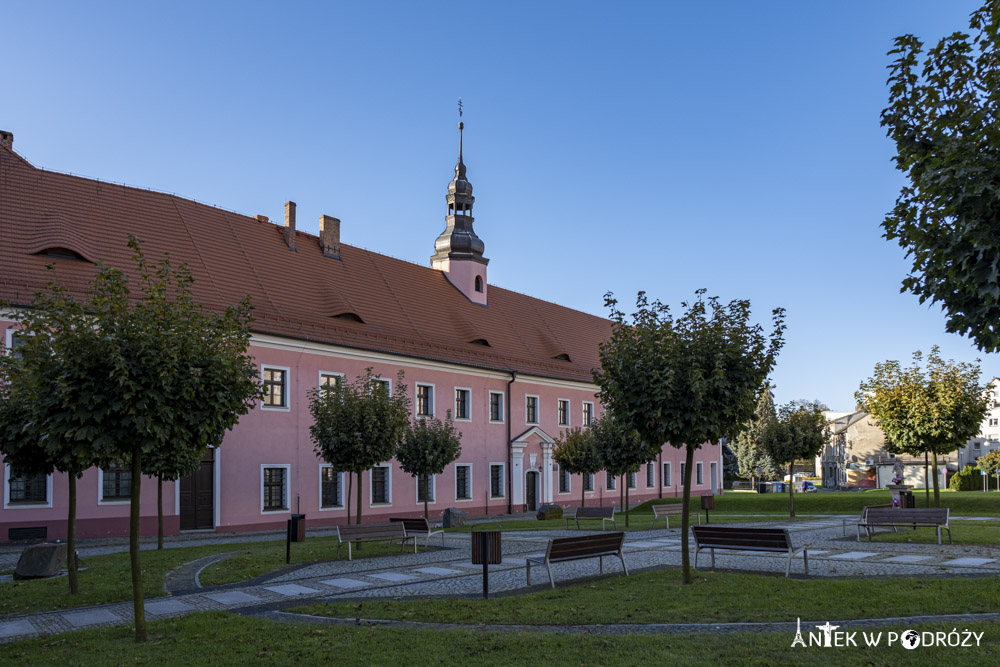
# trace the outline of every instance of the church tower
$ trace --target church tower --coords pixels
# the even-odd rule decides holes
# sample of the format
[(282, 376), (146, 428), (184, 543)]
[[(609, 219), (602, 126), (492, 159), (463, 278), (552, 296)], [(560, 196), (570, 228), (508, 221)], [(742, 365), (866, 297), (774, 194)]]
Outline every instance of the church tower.
[(448, 185), (446, 227), (435, 242), (435, 253), (431, 258), (432, 268), (442, 271), (450, 283), (474, 303), (487, 306), (487, 293), (486, 268), (489, 261), (483, 256), (484, 243), (476, 234), (473, 228), (474, 219), (472, 213), (474, 201), (472, 184), (466, 179), (466, 167), (463, 161), (463, 136), (464, 124), (459, 121), (460, 141), (458, 162), (455, 168), (455, 177)]

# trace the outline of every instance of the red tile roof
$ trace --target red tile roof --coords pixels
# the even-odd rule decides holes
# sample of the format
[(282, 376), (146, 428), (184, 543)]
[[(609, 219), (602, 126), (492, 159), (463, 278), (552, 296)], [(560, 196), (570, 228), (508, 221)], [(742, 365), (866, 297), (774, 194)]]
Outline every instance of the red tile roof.
[[(488, 287), (489, 307), (471, 303), (436, 270), (342, 244), (340, 261), (322, 256), (317, 236), (298, 231), (295, 252), (288, 250), (281, 226), (170, 195), (38, 169), (4, 146), (0, 146), (0, 299), (23, 305), (52, 278), (44, 267), (54, 260), (33, 254), (51, 247), (69, 248), (89, 260), (131, 269), (127, 234), (136, 234), (149, 258), (158, 258), (168, 251), (174, 262), (186, 262), (193, 271), (195, 300), (209, 307), (222, 308), (248, 294), (253, 300), (256, 332), (375, 351), (579, 381), (592, 381), (591, 370), (599, 365), (598, 343), (610, 334), (610, 321), (494, 286)], [(96, 269), (84, 261), (56, 260), (58, 280), (81, 297)], [(363, 322), (352, 322), (335, 316), (354, 312)], [(484, 338), (490, 346), (470, 342)], [(571, 361), (553, 359), (565, 353)]]

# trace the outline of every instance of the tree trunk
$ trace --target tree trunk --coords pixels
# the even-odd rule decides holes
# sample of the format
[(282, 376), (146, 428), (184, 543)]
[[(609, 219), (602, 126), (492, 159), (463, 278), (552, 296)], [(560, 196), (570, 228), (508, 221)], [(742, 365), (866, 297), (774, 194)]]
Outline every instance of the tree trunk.
[(353, 477), (349, 471), (345, 475), (348, 482), (348, 489), (345, 498), (347, 524), (350, 525), (351, 521), (351, 498), (353, 490)]
[(626, 483), (624, 491), (625, 520), (625, 524), (626, 528), (630, 526), (629, 519), (629, 501), (628, 484)]
[(361, 525), (362, 521), (362, 472), (358, 471), (357, 474), (357, 480), (358, 482), (356, 490), (357, 494), (356, 496), (357, 514), (356, 524)]
[(144, 610), (144, 603), (139, 543), (140, 519), (140, 494), (142, 470), (141, 465), (141, 449), (139, 445), (133, 445), (131, 472), (130, 526), (129, 546), (133, 592), (135, 635), (136, 642), (145, 642), (147, 638)]
[(76, 512), (77, 488), (76, 486), (77, 478), (75, 471), (68, 472), (69, 496), (69, 502), (67, 532), (67, 564), (70, 593), (75, 595), (79, 593), (78, 580), (78, 565), (76, 554), (75, 522)]
[(682, 578), (683, 584), (693, 584), (690, 566), (689, 541), (689, 534), (690, 522), (689, 513), (691, 490), (691, 482), (694, 448), (690, 445), (686, 445), (686, 463), (684, 472), (683, 487), (682, 516)]
[(619, 489), (620, 493), (619, 510), (620, 512), (624, 504), (626, 481), (624, 474), (620, 476), (620, 484)]
[(793, 472), (794, 462), (789, 462), (789, 491), (790, 513), (790, 517), (795, 517), (794, 500), (793, 484), (794, 478)]
[(163, 549), (163, 538), (164, 534), (163, 527), (163, 501), (162, 494), (163, 476), (158, 474), (157, 483), (157, 500), (158, 522), (157, 547), (158, 551)]
[(926, 507), (930, 508), (930, 484), (928, 456), (928, 452), (925, 451), (925, 501)]
[(937, 451), (931, 450), (932, 464), (932, 469), (934, 484), (934, 500), (936, 508), (940, 508), (939, 481)]
[(428, 476), (426, 475), (422, 475), (424, 484), (424, 516), (425, 520), (429, 518), (428, 503), (429, 495), (428, 480)]
[(581, 480), (581, 507), (585, 507), (585, 489), (586, 473), (584, 473)]

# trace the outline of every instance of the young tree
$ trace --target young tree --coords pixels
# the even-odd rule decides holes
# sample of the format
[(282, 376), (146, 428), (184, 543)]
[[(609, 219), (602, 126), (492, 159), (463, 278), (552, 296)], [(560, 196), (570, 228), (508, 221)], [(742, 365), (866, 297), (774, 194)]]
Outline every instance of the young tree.
[(723, 465), (722, 464), (723, 484), (723, 488), (727, 488), (724, 481), (729, 480), (730, 484), (739, 477), (739, 470), (738, 459), (733, 449), (728, 443), (722, 445)]
[(822, 412), (827, 408), (818, 402), (796, 401), (781, 407), (779, 418), (767, 424), (762, 434), (762, 442), (765, 450), (774, 462), (788, 465), (790, 516), (795, 517), (793, 486), (794, 482), (793, 464), (796, 459), (810, 459), (815, 457), (822, 449), (828, 438), (825, 418)]
[(970, 26), (973, 36), (957, 32), (944, 38), (923, 57), (921, 40), (910, 34), (896, 37), (890, 76), (889, 106), (882, 111), (882, 123), (897, 149), (895, 164), (908, 180), (882, 225), (887, 240), (896, 240), (914, 262), (909, 276), (903, 280), (901, 291), (911, 291), (922, 302), (940, 303), (947, 316), (946, 331), (968, 335), (983, 352), (1000, 351), (1000, 237), (994, 232), (1000, 213), (1000, 190), (995, 186), (1000, 176), (1000, 74), (1000, 3), (989, 1), (971, 15)]
[(970, 438), (977, 435), (989, 405), (987, 386), (979, 385), (980, 371), (979, 363), (958, 363), (942, 360), (938, 346), (932, 346), (925, 368), (920, 368), (923, 357), (920, 351), (914, 352), (912, 366), (904, 368), (895, 360), (876, 364), (873, 376), (862, 383), (855, 395), (858, 402), (884, 432), (888, 451), (916, 456), (929, 451), (932, 457), (935, 506), (940, 507), (938, 471), (938, 455), (946, 455), (956, 450)]
[(403, 471), (417, 477), (424, 486), (424, 517), (429, 519), (428, 504), (429, 489), (428, 476), (442, 474), (446, 466), (456, 460), (461, 454), (461, 434), (454, 427), (449, 410), (443, 423), (436, 419), (417, 419), (409, 424), (394, 455)]
[(650, 302), (642, 291), (637, 296), (637, 310), (629, 321), (609, 293), (605, 298), (613, 322), (611, 338), (600, 346), (602, 368), (594, 374), (604, 406), (623, 425), (636, 431), (644, 441), (686, 448), (682, 526), (682, 558), (684, 583), (692, 583), (688, 546), (690, 493), (694, 451), (705, 443), (718, 443), (721, 438), (738, 432), (754, 413), (757, 393), (774, 366), (776, 356), (783, 343), (784, 315), (780, 308), (773, 312), (773, 331), (768, 339), (760, 325), (750, 325), (750, 301), (736, 300), (724, 306), (714, 297), (705, 300), (703, 289), (697, 291), (695, 301), (682, 303), (685, 312), (676, 317), (659, 301)]
[(763, 445), (763, 434), (769, 424), (777, 420), (777, 416), (773, 401), (772, 387), (767, 383), (759, 392), (755, 413), (736, 437), (735, 453), (737, 458), (740, 477), (758, 481), (762, 478), (775, 478), (781, 474), (781, 469), (768, 454)]
[[(595, 446), (592, 430), (577, 427), (561, 433), (555, 440), (553, 451), (553, 458), (561, 469), (571, 474), (579, 474), (584, 476), (596, 473), (603, 469), (603, 462)], [(585, 485), (581, 483), (581, 507), (585, 507)]]
[(357, 474), (356, 523), (362, 522), (362, 496), (361, 473), (394, 457), (410, 423), (410, 402), (402, 371), (398, 374), (395, 395), (390, 395), (387, 387), (369, 368), (352, 382), (343, 381), (330, 386), (309, 390), (308, 395), (310, 413), (313, 418), (310, 433), (318, 456), (339, 471)]
[(602, 462), (602, 467), (610, 475), (623, 478), (625, 525), (629, 527), (629, 509), (628, 484), (625, 478), (628, 474), (637, 472), (644, 463), (655, 460), (661, 449), (661, 445), (652, 446), (643, 441), (636, 432), (615, 419), (612, 415), (606, 412), (603, 416), (592, 423), (590, 430), (597, 455)]
[(990, 476), (997, 475), (1000, 470), (1000, 449), (996, 449), (989, 452), (984, 456), (978, 458), (976, 467)]

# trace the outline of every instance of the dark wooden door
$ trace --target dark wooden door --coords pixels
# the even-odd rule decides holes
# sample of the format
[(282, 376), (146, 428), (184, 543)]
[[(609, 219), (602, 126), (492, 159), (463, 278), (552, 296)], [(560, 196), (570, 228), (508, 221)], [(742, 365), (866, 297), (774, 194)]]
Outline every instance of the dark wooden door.
[(538, 473), (534, 472), (529, 472), (526, 477), (526, 502), (528, 511), (537, 511), (537, 483)]
[(208, 449), (203, 457), (199, 467), (196, 471), (180, 480), (180, 530), (191, 530), (210, 529), (214, 528), (214, 450)]

